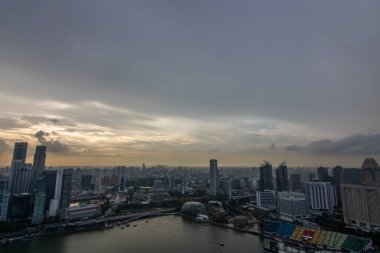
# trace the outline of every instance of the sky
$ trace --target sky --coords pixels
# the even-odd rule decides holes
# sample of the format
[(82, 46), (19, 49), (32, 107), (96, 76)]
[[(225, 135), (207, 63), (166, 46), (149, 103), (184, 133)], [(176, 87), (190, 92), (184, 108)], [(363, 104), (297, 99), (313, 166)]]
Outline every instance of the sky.
[(380, 0), (333, 0), (306, 1), (302, 0), (239, 0), (235, 1), (197, 0), (186, 1), (174, 0), (109, 0), (22, 1), (2, 0), (0, 4), (0, 166), (8, 166), (11, 161), (14, 143), (18, 141), (29, 142), (28, 159), (31, 163), (35, 145), (47, 145), (47, 165), (89, 165), (93, 166), (157, 164), (174, 165), (207, 165), (210, 158), (217, 158), (220, 165), (258, 166), (264, 159), (276, 165), (286, 160), (289, 166), (360, 166), (365, 157), (380, 158), (380, 14)]

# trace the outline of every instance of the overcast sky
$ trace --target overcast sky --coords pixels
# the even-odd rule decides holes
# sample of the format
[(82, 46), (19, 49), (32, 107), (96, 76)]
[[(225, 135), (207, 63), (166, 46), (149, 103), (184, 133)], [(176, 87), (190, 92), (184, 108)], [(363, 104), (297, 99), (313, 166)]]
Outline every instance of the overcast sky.
[(33, 156), (35, 144), (47, 145), (49, 165), (137, 165), (142, 163), (176, 165), (207, 165), (209, 158), (218, 158), (220, 165), (243, 165), (256, 166), (264, 159), (276, 165), (285, 159), (290, 166), (309, 166), (328, 165), (359, 166), (365, 157), (380, 158), (380, 0), (329, 0), (307, 1), (303, 0), (221, 1), (212, 0), (172, 1), (151, 0), (121, 1), (88, 0), (42, 1), (27, 1), (1, 0), (0, 5), (0, 165), (9, 166), (14, 142), (29, 141), (29, 156)]

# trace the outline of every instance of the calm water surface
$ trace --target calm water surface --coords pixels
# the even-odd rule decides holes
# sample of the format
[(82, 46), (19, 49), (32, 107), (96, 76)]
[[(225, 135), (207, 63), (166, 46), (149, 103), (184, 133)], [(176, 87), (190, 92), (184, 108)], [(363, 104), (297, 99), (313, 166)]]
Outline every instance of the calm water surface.
[[(263, 243), (259, 237), (253, 235), (234, 232), (235, 231), (212, 226), (207, 226), (185, 220), (177, 216), (166, 216), (152, 219), (147, 223), (143, 220), (133, 222), (138, 227), (126, 227), (122, 230), (119, 226), (108, 230), (89, 231), (76, 233), (36, 237), (30, 241), (16, 242), (4, 246), (0, 246), (0, 253), (88, 253), (144, 253), (157, 252), (168, 253), (215, 252), (219, 253), (236, 252), (242, 253), (247, 252), (253, 253), (261, 251)], [(224, 248), (219, 245), (220, 241), (224, 243)]]

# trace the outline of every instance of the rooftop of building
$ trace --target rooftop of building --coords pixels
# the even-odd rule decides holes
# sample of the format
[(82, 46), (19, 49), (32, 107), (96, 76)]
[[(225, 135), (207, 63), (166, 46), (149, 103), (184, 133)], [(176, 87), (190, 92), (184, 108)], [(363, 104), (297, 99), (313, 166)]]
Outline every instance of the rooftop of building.
[(361, 167), (363, 169), (380, 169), (380, 167), (374, 158), (366, 158), (363, 163)]

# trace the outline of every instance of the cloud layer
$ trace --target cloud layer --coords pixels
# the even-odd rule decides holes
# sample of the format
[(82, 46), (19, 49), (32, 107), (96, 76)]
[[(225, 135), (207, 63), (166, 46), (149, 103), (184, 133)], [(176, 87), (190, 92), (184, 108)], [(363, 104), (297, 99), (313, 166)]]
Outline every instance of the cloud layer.
[[(203, 1), (117, 1), (111, 4), (103, 0), (32, 1), (17, 1), (5, 0), (0, 3), (0, 138), (9, 146), (20, 140), (47, 145), (51, 164), (70, 163), (112, 164), (144, 162), (178, 164), (202, 164), (218, 150), (218, 157), (231, 163), (253, 164), (265, 159), (291, 162), (298, 165), (319, 163), (319, 155), (334, 154), (328, 158), (340, 163), (340, 155), (355, 154), (358, 160), (369, 152), (378, 153), (378, 146), (365, 134), (351, 136), (355, 133), (380, 132), (380, 120), (378, 116), (380, 86), (380, 27), (380, 1), (337, 0), (301, 1), (242, 1), (238, 3)], [(11, 152), (5, 150), (1, 158), (6, 165)], [(302, 157), (288, 150), (307, 150)]]
[(380, 155), (380, 134), (376, 133), (374, 134), (357, 134), (347, 137), (343, 139), (334, 141), (335, 140), (323, 139), (312, 142), (308, 145), (304, 146), (291, 145), (286, 147), (286, 150), (291, 151), (305, 151), (317, 154), (340, 155), (364, 155), (362, 156), (371, 155)]

